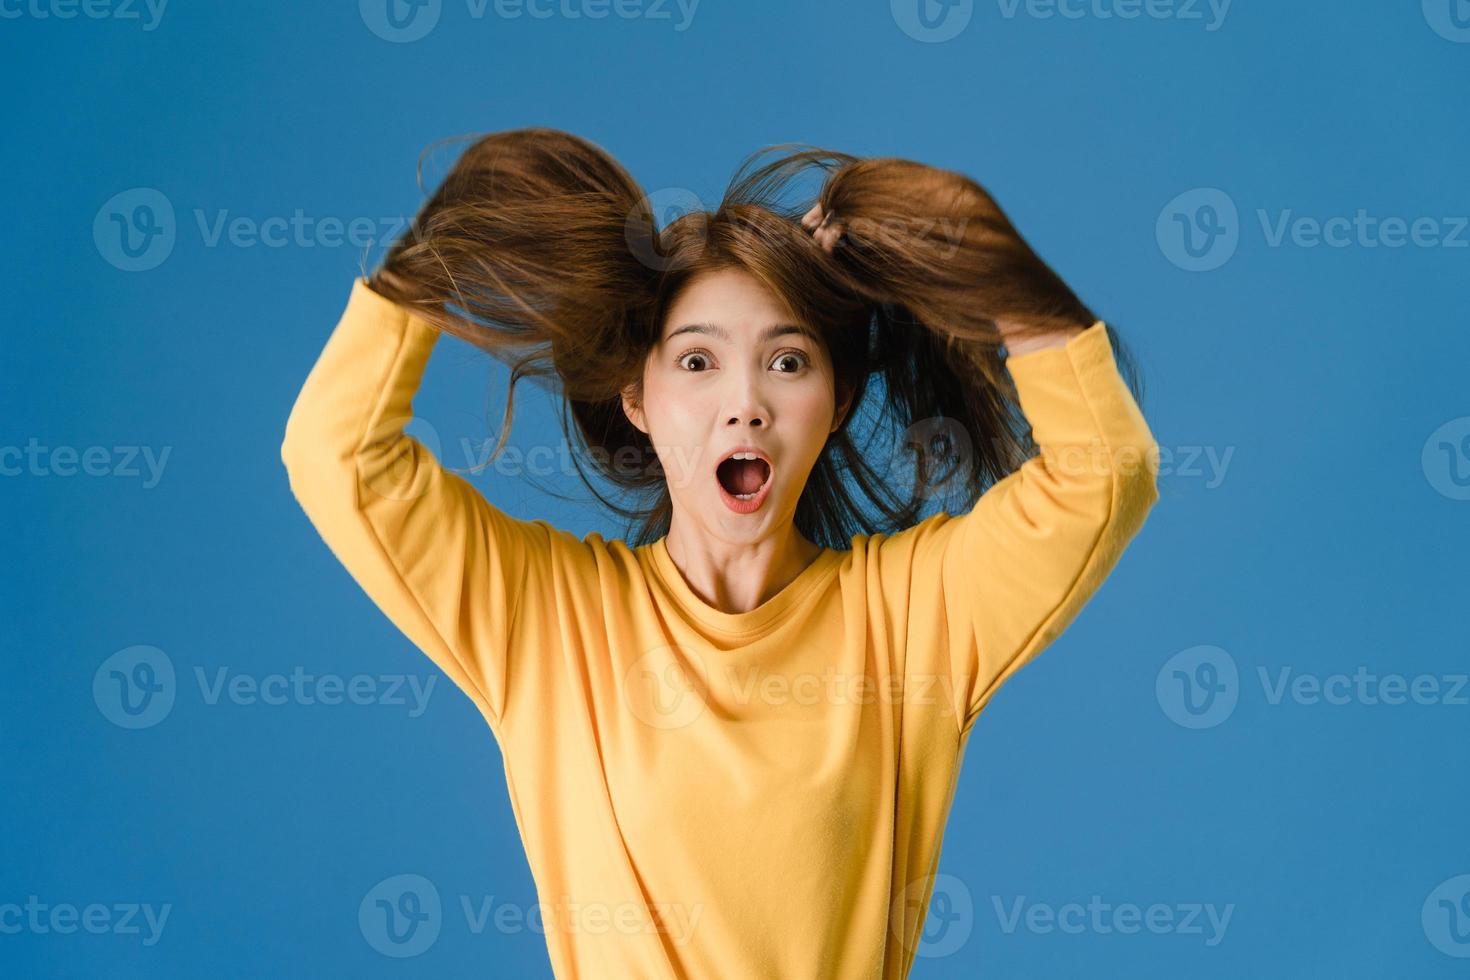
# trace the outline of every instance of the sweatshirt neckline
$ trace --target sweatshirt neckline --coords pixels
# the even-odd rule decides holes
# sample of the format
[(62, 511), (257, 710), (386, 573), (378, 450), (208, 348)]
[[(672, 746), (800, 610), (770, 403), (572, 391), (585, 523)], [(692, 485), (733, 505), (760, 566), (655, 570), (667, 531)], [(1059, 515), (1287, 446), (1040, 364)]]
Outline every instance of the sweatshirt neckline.
[(749, 634), (771, 626), (793, 610), (818, 586), (828, 581), (836, 571), (843, 552), (827, 547), (804, 569), (775, 595), (753, 609), (737, 613), (729, 613), (711, 606), (692, 590), (668, 553), (665, 535), (649, 546), (653, 565), (664, 587), (687, 614), (708, 628), (727, 634)]

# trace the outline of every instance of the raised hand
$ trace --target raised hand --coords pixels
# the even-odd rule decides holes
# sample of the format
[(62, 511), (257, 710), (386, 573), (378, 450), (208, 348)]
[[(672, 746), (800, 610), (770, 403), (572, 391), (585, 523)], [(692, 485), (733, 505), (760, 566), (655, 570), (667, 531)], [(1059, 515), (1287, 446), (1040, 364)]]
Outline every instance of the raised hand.
[(819, 201), (801, 219), (802, 226), (812, 232), (815, 240), (830, 254), (838, 244), (844, 232), (844, 225), (838, 221), (833, 221), (830, 213), (824, 215)]

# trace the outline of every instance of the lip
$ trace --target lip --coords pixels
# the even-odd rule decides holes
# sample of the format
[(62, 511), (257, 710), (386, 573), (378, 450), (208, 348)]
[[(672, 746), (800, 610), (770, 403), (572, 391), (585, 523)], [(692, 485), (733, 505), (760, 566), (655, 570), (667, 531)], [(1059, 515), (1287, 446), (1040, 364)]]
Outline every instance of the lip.
[[(723, 502), (732, 511), (739, 514), (749, 514), (759, 510), (768, 496), (774, 483), (775, 466), (767, 453), (758, 446), (741, 445), (728, 448), (716, 461), (714, 468), (714, 481)], [(766, 481), (750, 500), (741, 500), (728, 492), (718, 478), (718, 467), (733, 455), (741, 452), (752, 453), (767, 464), (769, 472)]]

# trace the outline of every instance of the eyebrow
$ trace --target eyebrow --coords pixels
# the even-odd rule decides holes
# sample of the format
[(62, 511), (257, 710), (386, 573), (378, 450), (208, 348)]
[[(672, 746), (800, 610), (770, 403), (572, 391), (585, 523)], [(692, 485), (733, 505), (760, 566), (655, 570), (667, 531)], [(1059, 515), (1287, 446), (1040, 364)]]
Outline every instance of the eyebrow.
[[(731, 340), (729, 332), (719, 325), (701, 322), (683, 325), (672, 331), (665, 339), (666, 343), (685, 333), (698, 333), (717, 337), (727, 342)], [(813, 332), (806, 328), (795, 324), (777, 324), (768, 328), (760, 335), (759, 340), (764, 342), (790, 334), (799, 334), (815, 339)]]

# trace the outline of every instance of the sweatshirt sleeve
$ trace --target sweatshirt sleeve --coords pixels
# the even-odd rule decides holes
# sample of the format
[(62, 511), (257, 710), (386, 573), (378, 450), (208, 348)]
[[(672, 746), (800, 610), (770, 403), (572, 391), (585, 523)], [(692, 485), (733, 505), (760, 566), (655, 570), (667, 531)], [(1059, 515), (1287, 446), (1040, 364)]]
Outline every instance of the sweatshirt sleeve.
[(493, 507), (469, 482), (443, 468), (426, 447), (403, 431), (412, 414), (412, 402), (439, 331), (375, 292), (361, 278), (355, 282), (345, 310), (300, 391), (287, 421), (281, 453), (292, 492), (324, 542), (382, 612), (468, 696), (497, 732), (504, 705), (508, 657), (522, 584), (536, 561), (546, 560), (549, 528), (541, 521), (520, 521)]
[(1062, 345), (1008, 358), (1006, 362), (1039, 453), (984, 492), (966, 515), (955, 518), (937, 514), (914, 542), (914, 597), (921, 623), (938, 626), (935, 670), (948, 672), (961, 731), (966, 731), (1000, 685), (1041, 651), (1069, 625), (1116, 564), (1157, 498), (1158, 445), (1117, 367), (1103, 321), (1097, 321)]

